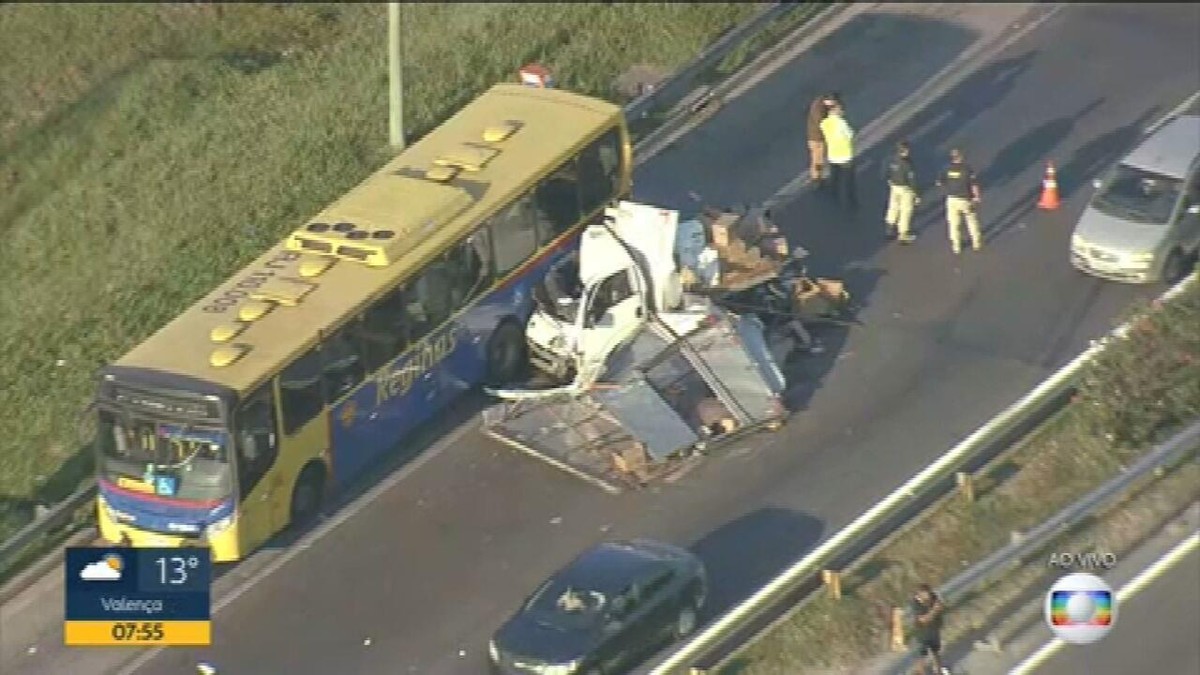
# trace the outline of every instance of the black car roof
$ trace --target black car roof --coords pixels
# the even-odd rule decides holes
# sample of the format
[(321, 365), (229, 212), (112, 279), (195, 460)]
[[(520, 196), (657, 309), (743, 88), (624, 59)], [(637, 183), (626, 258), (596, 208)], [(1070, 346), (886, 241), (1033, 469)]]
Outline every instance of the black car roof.
[(619, 593), (631, 582), (647, 575), (655, 568), (671, 561), (667, 558), (634, 542), (605, 542), (582, 553), (552, 578), (554, 582), (582, 589), (598, 591), (607, 595)]

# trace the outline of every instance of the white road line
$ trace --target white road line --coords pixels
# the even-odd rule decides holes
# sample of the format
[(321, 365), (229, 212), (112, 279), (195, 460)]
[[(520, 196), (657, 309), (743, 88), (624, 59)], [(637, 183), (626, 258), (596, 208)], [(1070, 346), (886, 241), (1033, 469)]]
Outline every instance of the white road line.
[[(1200, 547), (1200, 534), (1194, 534), (1178, 544), (1170, 551), (1141, 572), (1116, 593), (1118, 604), (1126, 602), (1168, 571), (1190, 553)], [(1010, 671), (1010, 675), (1026, 675), (1034, 671), (1061, 650), (1067, 643), (1056, 637), (1044, 645)]]
[(1200, 91), (1198, 91), (1185, 100), (1145, 130), (1145, 135), (1150, 135), (1156, 131), (1162, 126), (1188, 108), (1200, 98)]

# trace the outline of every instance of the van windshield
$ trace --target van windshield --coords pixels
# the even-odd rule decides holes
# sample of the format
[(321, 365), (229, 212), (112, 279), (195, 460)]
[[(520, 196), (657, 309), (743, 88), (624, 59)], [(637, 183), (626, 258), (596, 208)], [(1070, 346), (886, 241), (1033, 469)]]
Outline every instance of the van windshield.
[(1177, 179), (1125, 165), (1119, 165), (1110, 180), (1103, 186), (1093, 201), (1093, 206), (1108, 215), (1140, 223), (1163, 224), (1168, 222), (1179, 199), (1183, 182)]

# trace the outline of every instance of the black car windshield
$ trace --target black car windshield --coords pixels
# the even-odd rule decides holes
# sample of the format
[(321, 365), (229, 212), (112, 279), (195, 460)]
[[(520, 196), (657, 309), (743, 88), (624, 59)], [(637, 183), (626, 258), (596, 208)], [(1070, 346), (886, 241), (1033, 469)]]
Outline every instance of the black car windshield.
[(100, 410), (97, 442), (103, 476), (119, 486), (164, 497), (203, 501), (223, 498), (232, 493), (232, 474), (229, 459), (229, 436), (224, 430), (200, 426), (158, 422), (134, 416), (124, 416), (108, 410)]
[(532, 596), (526, 605), (525, 610), (541, 623), (564, 629), (577, 629), (595, 624), (605, 615), (609, 604), (608, 598), (602, 592), (573, 585), (562, 580), (556, 579), (548, 582)]
[(1121, 164), (1117, 167), (1113, 175), (1096, 196), (1093, 206), (1106, 214), (1142, 223), (1163, 224), (1168, 221), (1179, 199), (1182, 182), (1178, 179)]

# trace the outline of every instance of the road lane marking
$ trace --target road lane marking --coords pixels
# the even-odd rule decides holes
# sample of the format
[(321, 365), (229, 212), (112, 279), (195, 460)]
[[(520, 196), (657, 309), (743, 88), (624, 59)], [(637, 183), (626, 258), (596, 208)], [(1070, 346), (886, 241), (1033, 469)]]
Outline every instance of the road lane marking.
[[(1118, 606), (1131, 599), (1164, 574), (1200, 545), (1200, 534), (1194, 534), (1178, 544), (1170, 551), (1143, 570), (1117, 592)], [(1043, 645), (1035, 652), (1010, 671), (1010, 675), (1026, 675), (1034, 671), (1061, 650), (1067, 643), (1059, 638), (1055, 638)]]
[(1144, 133), (1147, 137), (1152, 134), (1169, 121), (1187, 109), (1200, 98), (1200, 91), (1197, 91), (1146, 129)]

